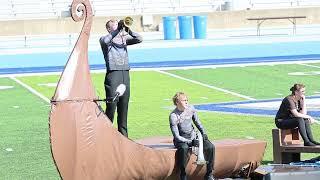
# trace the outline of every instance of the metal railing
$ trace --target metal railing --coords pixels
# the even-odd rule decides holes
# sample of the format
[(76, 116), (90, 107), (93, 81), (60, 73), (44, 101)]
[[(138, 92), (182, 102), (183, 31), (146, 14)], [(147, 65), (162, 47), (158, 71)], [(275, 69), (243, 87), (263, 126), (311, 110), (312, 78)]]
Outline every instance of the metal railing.
[[(14, 36), (10, 36), (0, 37), (0, 49), (6, 49), (25, 48), (40, 48), (47, 47), (45, 48), (60, 47), (68, 47), (74, 45), (79, 35), (80, 34), (74, 33), (76, 34), (69, 34), (41, 35), (30, 35)], [(98, 35), (94, 35), (90, 37), (89, 44), (92, 44), (97, 45), (99, 41), (98, 40)]]

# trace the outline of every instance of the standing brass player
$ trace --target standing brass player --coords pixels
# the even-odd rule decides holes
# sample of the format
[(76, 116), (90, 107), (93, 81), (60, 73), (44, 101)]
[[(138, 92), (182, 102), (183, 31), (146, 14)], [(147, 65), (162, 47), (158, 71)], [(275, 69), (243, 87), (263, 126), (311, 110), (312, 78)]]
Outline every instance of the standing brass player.
[(123, 20), (118, 21), (113, 19), (109, 20), (106, 24), (106, 29), (110, 33), (100, 38), (100, 43), (104, 57), (106, 65), (106, 74), (104, 83), (106, 96), (107, 100), (115, 97), (115, 90), (120, 84), (124, 84), (126, 86), (126, 90), (124, 94), (113, 102), (111, 101), (106, 101), (106, 114), (113, 123), (115, 110), (117, 109), (118, 118), (117, 116), (118, 131), (125, 136), (128, 137), (127, 122), (128, 110), (128, 106), (130, 95), (130, 81), (129, 70), (130, 70), (128, 54), (127, 46), (143, 42), (142, 41), (142, 38), (139, 34), (132, 31), (129, 27), (133, 21), (131, 17), (127, 17)]

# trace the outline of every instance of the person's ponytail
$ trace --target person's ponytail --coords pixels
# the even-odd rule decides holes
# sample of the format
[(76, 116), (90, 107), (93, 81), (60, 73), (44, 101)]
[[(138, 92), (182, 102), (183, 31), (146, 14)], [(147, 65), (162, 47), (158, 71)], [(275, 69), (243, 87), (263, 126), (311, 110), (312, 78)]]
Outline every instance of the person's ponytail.
[(293, 96), (295, 93), (295, 91), (299, 90), (305, 87), (305, 85), (303, 84), (299, 84), (297, 83), (293, 85), (290, 89), (290, 90), (292, 93)]

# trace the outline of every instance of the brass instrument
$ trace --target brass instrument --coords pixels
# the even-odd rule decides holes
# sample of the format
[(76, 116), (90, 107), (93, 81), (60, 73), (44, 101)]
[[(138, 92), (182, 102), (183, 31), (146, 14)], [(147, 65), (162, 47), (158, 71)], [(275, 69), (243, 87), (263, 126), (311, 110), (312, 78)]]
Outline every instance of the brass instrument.
[(132, 26), (133, 22), (133, 18), (132, 18), (128, 16), (123, 19), (124, 25), (124, 26), (128, 27), (128, 28)]
[(203, 138), (200, 132), (201, 131), (197, 131), (197, 138), (199, 142), (199, 147), (197, 147), (197, 157), (196, 164), (201, 165), (205, 164), (207, 163), (204, 157), (203, 146)]

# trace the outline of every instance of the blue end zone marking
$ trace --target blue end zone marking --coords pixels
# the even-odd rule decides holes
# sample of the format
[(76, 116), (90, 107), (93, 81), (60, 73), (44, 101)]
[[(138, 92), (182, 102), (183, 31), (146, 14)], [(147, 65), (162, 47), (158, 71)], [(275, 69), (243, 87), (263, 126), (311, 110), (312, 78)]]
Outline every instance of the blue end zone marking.
[[(144, 62), (130, 63), (131, 68), (150, 68), (173, 67), (195, 66), (212, 65), (236, 64), (251, 63), (274, 62), (296, 61), (299, 60), (320, 60), (320, 54), (309, 54), (311, 55), (306, 55), (284, 56), (265, 57), (247, 58), (243, 58), (221, 59), (197, 60), (191, 60), (185, 61), (181, 60), (173, 61), (151, 62)], [(6, 68), (0, 68), (0, 74), (17, 74), (30, 73), (53, 72), (61, 72), (65, 66), (41, 66), (39, 67), (28, 67)], [(90, 66), (90, 70), (98, 70), (105, 69), (105, 64), (95, 64)]]
[[(273, 116), (275, 116), (279, 107), (274, 107), (273, 109), (269, 109), (265, 108), (265, 109), (252, 108), (246, 107), (247, 108), (241, 107), (236, 107), (237, 105), (244, 104), (258, 103), (271, 102), (282, 101), (282, 99), (278, 98), (279, 99), (261, 100), (254, 100), (237, 102), (217, 103), (210, 104), (206, 104), (194, 105), (194, 107), (198, 110), (210, 111), (219, 112), (231, 113), (240, 114), (262, 115)], [(320, 108), (319, 111), (308, 111), (308, 114), (315, 117), (320, 117)], [(311, 96), (306, 98), (311, 99), (320, 98), (320, 96)]]

